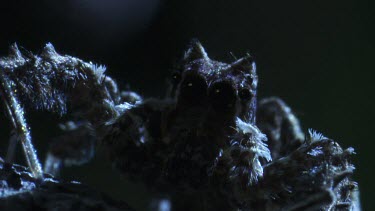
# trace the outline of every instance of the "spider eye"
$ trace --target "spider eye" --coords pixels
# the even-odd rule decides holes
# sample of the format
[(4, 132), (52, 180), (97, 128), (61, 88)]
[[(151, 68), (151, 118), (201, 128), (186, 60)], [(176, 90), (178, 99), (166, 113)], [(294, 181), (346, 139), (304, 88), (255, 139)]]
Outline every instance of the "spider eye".
[(222, 82), (218, 82), (214, 84), (210, 87), (209, 93), (210, 99), (214, 107), (214, 108), (222, 110), (233, 108), (235, 105), (236, 99), (236, 95), (235, 90), (231, 84), (231, 83), (224, 81)]
[(176, 71), (172, 73), (171, 78), (173, 84), (178, 84), (180, 82), (181, 78), (181, 73), (177, 71)]
[(246, 101), (250, 100), (252, 97), (252, 95), (249, 89), (243, 88), (240, 90), (239, 90), (238, 94), (241, 100)]
[(193, 74), (185, 76), (180, 86), (180, 99), (184, 99), (190, 101), (199, 101), (206, 96), (207, 84), (205, 79), (199, 75), (196, 75)]

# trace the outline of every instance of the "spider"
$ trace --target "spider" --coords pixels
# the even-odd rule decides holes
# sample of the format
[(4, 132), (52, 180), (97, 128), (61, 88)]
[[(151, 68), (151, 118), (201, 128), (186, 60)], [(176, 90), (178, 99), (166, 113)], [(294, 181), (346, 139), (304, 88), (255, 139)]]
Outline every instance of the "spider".
[(113, 165), (131, 180), (144, 183), (159, 196), (169, 199), (174, 210), (355, 210), (359, 210), (357, 184), (350, 179), (354, 169), (349, 159), (354, 152), (352, 148), (344, 150), (335, 142), (312, 130), (306, 136), (302, 131), (297, 118), (283, 101), (277, 98), (268, 98), (257, 102), (257, 88), (258, 80), (254, 60), (249, 54), (229, 64), (210, 59), (198, 40), (191, 43), (182, 60), (171, 76), (169, 89), (165, 99), (143, 99), (135, 92), (120, 92), (115, 81), (104, 75), (105, 68), (72, 57), (58, 55), (52, 45), (48, 43), (40, 57), (29, 53), (22, 55), (15, 44), (11, 48), (12, 55), (0, 60), (1, 95), (17, 134), (11, 141), (6, 161), (11, 162), (15, 143), (20, 138), (30, 168), (35, 177), (43, 177), (39, 161), (32, 147), (29, 129), (23, 116), (23, 103), (32, 107), (72, 115), (72, 121), (60, 125), (67, 133), (54, 141), (46, 160), (45, 171), (56, 174), (63, 165), (86, 162), (93, 156), (93, 147), (97, 141), (106, 150)]
[(198, 41), (193, 41), (180, 64), (172, 75), (167, 97), (165, 100), (149, 99), (137, 103), (113, 122), (103, 139), (103, 145), (108, 148), (109, 155), (115, 167), (132, 179), (145, 183), (168, 197), (176, 210), (278, 210), (359, 209), (356, 193), (357, 184), (349, 179), (354, 169), (349, 159), (354, 152), (352, 148), (344, 150), (335, 142), (312, 130), (306, 137), (302, 131), (298, 120), (287, 105), (279, 98), (268, 98), (257, 103), (256, 96), (258, 80), (255, 64), (250, 54), (229, 64), (211, 60), (202, 46)]

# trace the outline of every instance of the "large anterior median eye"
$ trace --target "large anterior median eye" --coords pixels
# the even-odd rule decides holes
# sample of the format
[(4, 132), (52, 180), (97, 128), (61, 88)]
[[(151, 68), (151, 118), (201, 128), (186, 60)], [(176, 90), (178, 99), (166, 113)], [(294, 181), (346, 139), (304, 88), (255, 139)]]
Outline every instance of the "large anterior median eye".
[(171, 76), (171, 80), (174, 85), (179, 83), (181, 79), (181, 73), (177, 71), (174, 71)]
[(209, 90), (209, 97), (212, 104), (215, 109), (224, 110), (231, 109), (235, 106), (236, 100), (236, 91), (230, 82), (224, 81), (220, 82), (217, 82), (212, 85), (211, 86)]
[(180, 86), (179, 99), (179, 100), (183, 100), (193, 102), (200, 102), (202, 99), (206, 97), (207, 93), (207, 85), (206, 81), (202, 76), (194, 74), (190, 74), (185, 76)]

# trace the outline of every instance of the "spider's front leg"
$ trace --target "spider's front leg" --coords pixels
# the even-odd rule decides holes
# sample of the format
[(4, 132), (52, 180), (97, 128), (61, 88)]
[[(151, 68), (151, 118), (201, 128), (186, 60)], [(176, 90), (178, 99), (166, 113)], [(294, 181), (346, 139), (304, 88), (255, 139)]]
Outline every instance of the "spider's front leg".
[(54, 138), (50, 144), (46, 159), (44, 165), (44, 172), (57, 176), (62, 168), (66, 166), (77, 165), (81, 165), (88, 162), (93, 158), (95, 151), (97, 140), (97, 135), (95, 130), (91, 124), (87, 121), (79, 122), (74, 122), (70, 121), (63, 124), (59, 124), (60, 128), (64, 131), (64, 135)]
[(101, 143), (115, 167), (127, 176), (138, 181), (153, 184), (163, 175), (162, 170), (164, 155), (167, 148), (166, 143), (162, 141), (163, 133), (163, 120), (172, 106), (171, 102), (152, 99), (147, 100), (143, 102), (139, 101), (140, 97), (133, 95), (136, 93), (123, 93), (123, 98), (131, 102), (135, 100), (137, 103), (131, 108), (127, 110), (119, 117), (111, 122), (107, 127), (106, 134), (102, 139)]
[(272, 97), (260, 101), (257, 113), (257, 124), (262, 132), (267, 135), (273, 162), (263, 165), (264, 176), (257, 184), (253, 185), (247, 195), (248, 197), (245, 207), (252, 210), (352, 210), (356, 210), (360, 209), (358, 203), (358, 193), (357, 184), (350, 179), (354, 169), (350, 161), (350, 157), (354, 152), (352, 148), (344, 150), (335, 142), (312, 130), (311, 129), (305, 138), (298, 120), (289, 107), (280, 99)]
[(272, 160), (271, 153), (267, 146), (267, 137), (254, 125), (243, 121), (239, 118), (237, 118), (236, 125), (236, 129), (237, 133), (231, 137), (230, 146), (224, 149), (223, 151), (217, 159), (214, 166), (213, 177), (218, 178), (219, 182), (222, 186), (222, 190), (227, 194), (229, 201), (237, 207), (242, 207), (248, 199), (253, 186), (256, 186), (259, 180), (263, 179), (263, 166)]
[(24, 116), (25, 112), (16, 94), (17, 89), (15, 87), (12, 81), (5, 75), (3, 70), (0, 68), (0, 84), (1, 82), (0, 90), (1, 96), (2, 96), (9, 115), (15, 130), (17, 134), (17, 138), (12, 138), (10, 144), (6, 162), (11, 164), (13, 161), (13, 156), (16, 144), (18, 137), (21, 142), (26, 158), (28, 165), (30, 168), (32, 173), (35, 178), (43, 178), (43, 173), (41, 165), (37, 157), (36, 151), (33, 146), (31, 140), (30, 129), (28, 125)]
[(281, 157), (285, 156), (289, 154), (296, 149), (304, 142), (305, 136), (301, 128), (299, 121), (294, 114), (289, 106), (282, 100), (276, 97), (269, 97), (271, 98), (262, 99), (259, 103), (257, 111), (257, 126), (267, 135), (268, 139), (268, 145), (270, 149), (273, 159), (277, 159)]

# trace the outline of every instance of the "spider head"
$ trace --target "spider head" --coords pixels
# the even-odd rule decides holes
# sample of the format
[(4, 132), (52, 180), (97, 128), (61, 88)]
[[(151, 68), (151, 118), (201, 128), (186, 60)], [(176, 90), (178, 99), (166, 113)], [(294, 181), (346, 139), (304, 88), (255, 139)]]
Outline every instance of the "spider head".
[(256, 90), (258, 80), (257, 78), (255, 64), (249, 54), (229, 64), (212, 60), (208, 56), (202, 45), (197, 41), (193, 41), (185, 54), (182, 67), (172, 75), (173, 86), (172, 91), (173, 95), (176, 99), (178, 108), (198, 110), (204, 112), (213, 112), (217, 116), (233, 119), (237, 116), (246, 121), (255, 122)]

